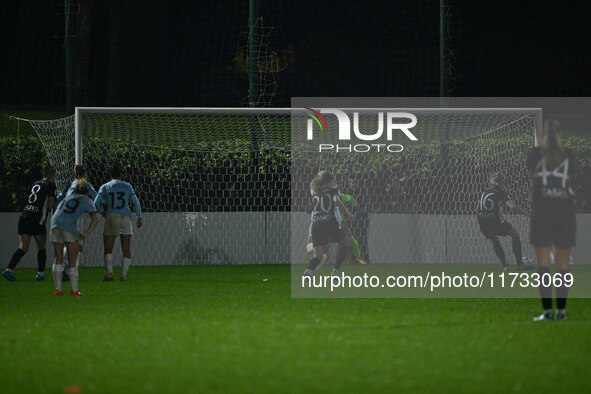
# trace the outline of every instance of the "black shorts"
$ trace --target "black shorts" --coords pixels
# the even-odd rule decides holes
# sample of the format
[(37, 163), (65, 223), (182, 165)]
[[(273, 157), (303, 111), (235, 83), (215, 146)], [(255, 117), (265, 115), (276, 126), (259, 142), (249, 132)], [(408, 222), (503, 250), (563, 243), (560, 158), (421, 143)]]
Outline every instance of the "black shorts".
[(570, 248), (576, 245), (576, 219), (575, 210), (574, 206), (560, 209), (533, 209), (530, 221), (530, 243), (535, 246), (544, 247), (549, 247), (553, 245), (559, 248)]
[(329, 221), (321, 221), (313, 222), (311, 228), (311, 233), (313, 246), (315, 247), (327, 245), (332, 242), (337, 242), (343, 239), (346, 235), (340, 228), (339, 224), (334, 219)]
[(18, 222), (18, 235), (28, 235), (32, 236), (37, 235), (43, 235), (47, 233), (46, 226), (42, 224), (39, 224), (39, 217), (35, 216), (25, 216), (25, 217), (21, 215)]
[(507, 236), (511, 232), (512, 226), (509, 222), (505, 221), (498, 220), (492, 219), (484, 219), (478, 218), (479, 226), (482, 234), (488, 238), (492, 236)]

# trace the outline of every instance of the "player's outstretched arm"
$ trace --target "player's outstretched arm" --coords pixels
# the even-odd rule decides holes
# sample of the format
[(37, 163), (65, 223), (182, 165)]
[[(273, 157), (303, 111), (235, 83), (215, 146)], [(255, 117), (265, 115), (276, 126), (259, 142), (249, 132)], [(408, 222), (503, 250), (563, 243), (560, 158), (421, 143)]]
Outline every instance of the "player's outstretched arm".
[(531, 216), (530, 213), (529, 213), (516, 205), (512, 200), (507, 200), (506, 203), (507, 205), (511, 210), (523, 215), (527, 216)]

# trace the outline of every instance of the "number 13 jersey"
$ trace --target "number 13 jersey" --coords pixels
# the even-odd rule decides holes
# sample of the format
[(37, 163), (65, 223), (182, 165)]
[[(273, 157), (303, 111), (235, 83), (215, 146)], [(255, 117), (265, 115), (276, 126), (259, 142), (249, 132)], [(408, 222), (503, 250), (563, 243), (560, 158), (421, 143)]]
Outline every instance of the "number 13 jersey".
[(142, 217), (139, 201), (132, 186), (127, 182), (115, 179), (102, 185), (95, 200), (95, 204), (100, 212), (102, 204), (106, 205), (106, 213), (115, 213), (131, 217), (132, 215), (129, 205), (130, 200), (134, 206), (136, 214), (138, 218)]

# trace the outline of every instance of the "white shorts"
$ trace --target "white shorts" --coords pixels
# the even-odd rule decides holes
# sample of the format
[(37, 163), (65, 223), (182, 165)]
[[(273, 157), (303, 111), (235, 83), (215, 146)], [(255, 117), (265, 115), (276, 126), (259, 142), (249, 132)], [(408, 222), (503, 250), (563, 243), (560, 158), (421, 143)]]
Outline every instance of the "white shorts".
[(131, 218), (128, 216), (115, 213), (107, 213), (105, 221), (104, 230), (103, 234), (109, 236), (116, 236), (120, 234), (125, 235), (131, 235), (133, 234), (131, 222)]
[(56, 228), (52, 229), (51, 228), (50, 238), (50, 242), (55, 243), (63, 243), (78, 242), (79, 238), (75, 235), (69, 232), (62, 229)]

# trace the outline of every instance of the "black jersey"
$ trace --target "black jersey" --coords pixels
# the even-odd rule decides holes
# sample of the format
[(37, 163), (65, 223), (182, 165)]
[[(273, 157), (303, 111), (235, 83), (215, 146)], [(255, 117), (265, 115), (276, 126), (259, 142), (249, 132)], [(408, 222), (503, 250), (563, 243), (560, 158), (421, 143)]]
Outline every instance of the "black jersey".
[(340, 195), (339, 190), (335, 188), (331, 188), (318, 193), (317, 191), (311, 190), (313, 206), (312, 215), (312, 222), (326, 221), (333, 220), (340, 222), (340, 211), (333, 199), (335, 195)]
[(511, 198), (505, 191), (499, 188), (488, 188), (482, 192), (479, 202), (477, 215), (480, 220), (491, 220), (502, 221), (503, 219), (501, 215), (501, 208)]
[(34, 183), (32, 187), (26, 204), (21, 215), (23, 218), (27, 218), (29, 220), (33, 220), (41, 225), (45, 225), (48, 211), (48, 201), (49, 197), (56, 197), (57, 191), (55, 184), (46, 180), (41, 180)]
[(574, 203), (575, 198), (575, 194), (572, 188), (572, 179), (576, 171), (576, 165), (574, 153), (570, 148), (564, 148), (564, 159), (554, 168), (548, 168), (547, 164), (540, 147), (536, 147), (531, 150), (527, 159), (527, 166), (531, 173), (533, 186), (532, 204), (535, 205), (550, 203), (562, 205), (570, 205)]

